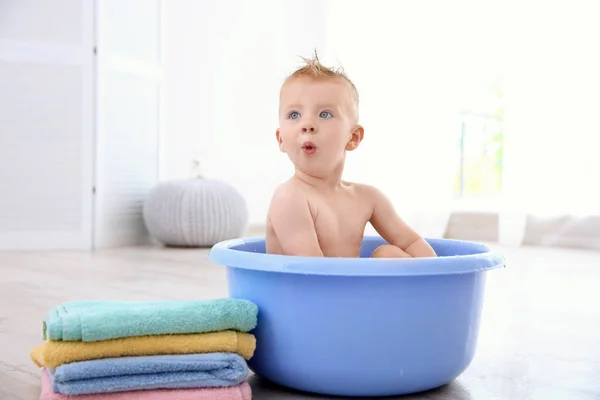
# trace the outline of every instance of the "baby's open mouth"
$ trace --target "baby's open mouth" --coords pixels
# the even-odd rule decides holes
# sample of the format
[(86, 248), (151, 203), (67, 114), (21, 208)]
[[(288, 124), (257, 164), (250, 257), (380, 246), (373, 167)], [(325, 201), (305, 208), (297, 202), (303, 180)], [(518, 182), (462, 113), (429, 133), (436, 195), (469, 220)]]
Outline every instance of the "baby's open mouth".
[(302, 146), (303, 151), (307, 154), (313, 154), (316, 150), (316, 146), (311, 142), (304, 142)]

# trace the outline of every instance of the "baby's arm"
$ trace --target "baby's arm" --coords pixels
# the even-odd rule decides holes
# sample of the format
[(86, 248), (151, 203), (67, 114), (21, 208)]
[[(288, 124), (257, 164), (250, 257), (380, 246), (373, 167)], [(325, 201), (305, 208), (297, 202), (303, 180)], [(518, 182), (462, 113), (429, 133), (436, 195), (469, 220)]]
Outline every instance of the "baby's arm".
[(436, 254), (432, 247), (403, 220), (400, 217), (387, 197), (380, 191), (372, 186), (367, 188), (373, 207), (373, 213), (370, 222), (373, 227), (388, 243), (397, 247), (413, 257), (436, 257)]
[(285, 255), (298, 256), (318, 256), (323, 257), (323, 253), (320, 247), (317, 236), (314, 222), (306, 195), (301, 190), (290, 185), (283, 185), (276, 190), (272, 200), (271, 207), (269, 214), (270, 221), (279, 243)]

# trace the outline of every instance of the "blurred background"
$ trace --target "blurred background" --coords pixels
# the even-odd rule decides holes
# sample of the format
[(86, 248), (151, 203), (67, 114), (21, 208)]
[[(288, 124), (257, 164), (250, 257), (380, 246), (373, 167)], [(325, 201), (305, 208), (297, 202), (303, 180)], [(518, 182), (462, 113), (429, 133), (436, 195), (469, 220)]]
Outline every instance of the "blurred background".
[(424, 236), (470, 239), (518, 246), (530, 244), (600, 249), (600, 118), (600, 60), (598, 54), (600, 4), (594, 0), (546, 1), (486, 1), (218, 0), (52, 0), (0, 0), (0, 249), (86, 249), (143, 244), (149, 241), (141, 213), (148, 192), (160, 182), (190, 179), (198, 174), (232, 184), (247, 201), (249, 234), (262, 234), (272, 191), (293, 172), (289, 160), (276, 147), (278, 89), (285, 77), (316, 49), (323, 63), (342, 66), (357, 86), (361, 97), (360, 116), (366, 135), (360, 149), (349, 154), (344, 178), (376, 185), (391, 198), (398, 212)]

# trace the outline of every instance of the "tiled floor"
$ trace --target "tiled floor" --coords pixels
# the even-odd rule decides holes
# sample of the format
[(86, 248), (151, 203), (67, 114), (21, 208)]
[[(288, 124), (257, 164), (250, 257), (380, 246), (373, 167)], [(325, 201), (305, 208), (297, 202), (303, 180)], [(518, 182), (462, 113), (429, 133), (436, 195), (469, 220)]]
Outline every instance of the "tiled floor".
[[(600, 399), (600, 253), (573, 250), (538, 248), (503, 249), (508, 263), (507, 269), (490, 271), (477, 356), (469, 368), (460, 378), (443, 388), (403, 399), (440, 399), (485, 400), (496, 399), (585, 400)], [(94, 253), (60, 252), (38, 253), (0, 253), (0, 399), (39, 399), (40, 371), (29, 361), (29, 350), (40, 342), (41, 320), (48, 309), (63, 301), (78, 299), (129, 299), (133, 300), (191, 298), (205, 298), (227, 295), (225, 270), (206, 261), (207, 250), (182, 250), (155, 248), (131, 248)], [(252, 377), (253, 399), (325, 399), (329, 397), (316, 396), (285, 390)]]

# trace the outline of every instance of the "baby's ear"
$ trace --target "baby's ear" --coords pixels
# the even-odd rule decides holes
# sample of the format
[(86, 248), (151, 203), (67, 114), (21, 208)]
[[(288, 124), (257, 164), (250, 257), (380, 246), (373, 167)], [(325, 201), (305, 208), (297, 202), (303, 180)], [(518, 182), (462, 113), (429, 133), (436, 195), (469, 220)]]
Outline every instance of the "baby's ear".
[(353, 129), (352, 134), (350, 140), (347, 144), (346, 146), (346, 150), (351, 151), (356, 149), (359, 145), (363, 139), (364, 135), (364, 129), (362, 126), (358, 125)]
[(285, 153), (285, 150), (283, 145), (281, 136), (279, 127), (276, 131), (276, 137), (279, 147), (280, 151)]

